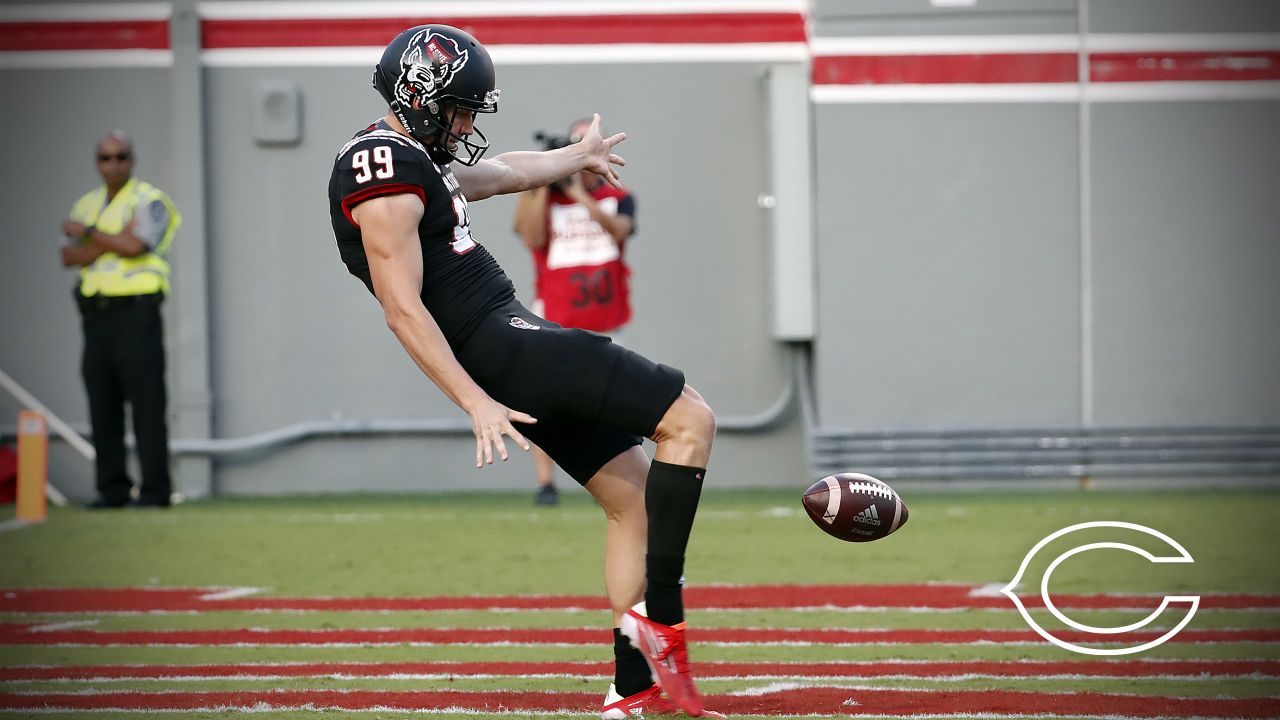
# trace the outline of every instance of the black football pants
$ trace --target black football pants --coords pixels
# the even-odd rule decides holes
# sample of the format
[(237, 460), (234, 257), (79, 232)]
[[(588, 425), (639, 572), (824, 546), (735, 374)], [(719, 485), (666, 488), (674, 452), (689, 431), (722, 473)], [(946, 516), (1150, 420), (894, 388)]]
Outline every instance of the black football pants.
[(141, 500), (168, 505), (171, 491), (166, 407), (165, 360), (159, 299), (148, 299), (129, 304), (84, 312), (82, 318), (84, 337), (82, 373), (87, 392), (96, 458), (96, 486), (102, 501), (119, 506), (128, 501), (132, 483), (126, 469), (124, 405), (130, 405), (142, 477), (140, 496)]

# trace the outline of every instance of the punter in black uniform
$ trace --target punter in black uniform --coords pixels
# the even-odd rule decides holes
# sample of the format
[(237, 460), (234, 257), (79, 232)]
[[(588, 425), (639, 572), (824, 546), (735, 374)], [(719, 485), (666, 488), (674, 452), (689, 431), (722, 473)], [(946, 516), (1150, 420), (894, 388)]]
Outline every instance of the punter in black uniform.
[[(585, 169), (620, 184), (613, 166), (625, 163), (610, 151), (626, 134), (602, 138), (597, 115), (580, 143), (547, 152), (510, 152), (482, 161), (488, 142), (473, 124), (477, 114), (497, 111), (494, 67), (485, 48), (466, 32), (444, 25), (424, 25), (404, 31), (389, 44), (374, 71), (373, 83), (390, 107), (385, 117), (361, 131), (338, 152), (329, 188), (331, 218), (343, 262), (379, 300), (390, 328), (427, 377), (472, 418), (477, 467), (508, 456), (503, 434), (528, 451), (532, 439), (593, 495), (607, 515), (605, 586), (614, 611), (616, 671), (601, 713), (605, 720), (673, 710), (671, 702), (691, 715), (720, 716), (704, 708), (689, 671), (682, 602), (683, 564), (715, 430), (714, 413), (678, 370), (652, 362), (592, 332), (562, 328), (531, 313), (516, 300), (513, 286), (488, 251), (474, 240), (469, 229), (468, 201), (539, 187)], [(640, 445), (643, 436), (658, 443), (652, 464)]]

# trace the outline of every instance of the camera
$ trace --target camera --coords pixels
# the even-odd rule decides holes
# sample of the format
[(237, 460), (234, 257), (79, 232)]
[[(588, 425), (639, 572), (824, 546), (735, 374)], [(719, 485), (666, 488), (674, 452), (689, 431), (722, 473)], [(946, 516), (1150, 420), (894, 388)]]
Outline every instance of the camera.
[[(554, 150), (565, 147), (574, 143), (573, 139), (565, 135), (540, 130), (534, 132), (533, 139), (537, 142), (541, 144), (544, 150)], [(568, 178), (562, 178), (550, 184), (551, 188), (559, 192), (564, 192), (568, 184)]]
[(534, 131), (533, 138), (536, 142), (541, 144), (544, 150), (555, 150), (573, 144), (573, 140), (568, 136), (546, 131)]

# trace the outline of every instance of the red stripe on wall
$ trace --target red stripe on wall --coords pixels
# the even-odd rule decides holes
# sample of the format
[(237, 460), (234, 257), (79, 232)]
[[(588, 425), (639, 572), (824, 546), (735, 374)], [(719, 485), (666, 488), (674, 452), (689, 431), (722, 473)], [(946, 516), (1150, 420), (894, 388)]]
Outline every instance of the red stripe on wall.
[(940, 84), (1059, 83), (1075, 82), (1078, 76), (1077, 55), (1073, 53), (997, 54), (823, 56), (814, 57), (812, 82), (819, 84), (857, 85)]
[(1222, 52), (1094, 53), (1090, 56), (1091, 81), (1096, 82), (1220, 81), (1280, 80), (1280, 52), (1270, 51), (1253, 52)]
[(205, 49), (277, 47), (383, 46), (407, 27), (428, 22), (442, 22), (464, 29), (487, 45), (514, 44), (541, 45), (546, 44), (693, 43), (702, 44), (806, 42), (806, 32), (803, 17), (796, 13), (700, 13), (668, 15), (651, 14), (571, 16), (329, 19), (206, 20), (202, 23)]
[(168, 22), (164, 20), (124, 20), (120, 21), (52, 21), (0, 23), (0, 51), (126, 50), (140, 49), (163, 50), (170, 47)]

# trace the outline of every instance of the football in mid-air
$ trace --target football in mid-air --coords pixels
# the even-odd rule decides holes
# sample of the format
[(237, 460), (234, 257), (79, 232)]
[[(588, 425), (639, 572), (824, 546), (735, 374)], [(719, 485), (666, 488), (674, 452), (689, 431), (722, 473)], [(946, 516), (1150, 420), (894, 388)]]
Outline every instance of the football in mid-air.
[(887, 484), (869, 475), (858, 473), (839, 473), (819, 480), (805, 491), (802, 501), (806, 511), (816, 525), (831, 536), (850, 542), (867, 542), (885, 537), (899, 529), (908, 520), (908, 509), (894, 490)]

